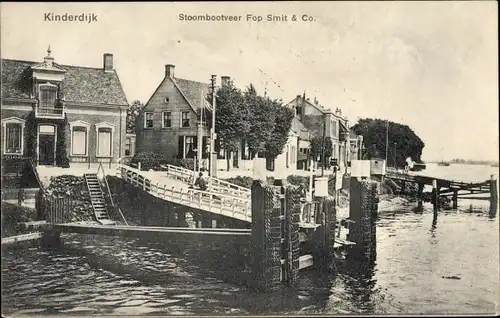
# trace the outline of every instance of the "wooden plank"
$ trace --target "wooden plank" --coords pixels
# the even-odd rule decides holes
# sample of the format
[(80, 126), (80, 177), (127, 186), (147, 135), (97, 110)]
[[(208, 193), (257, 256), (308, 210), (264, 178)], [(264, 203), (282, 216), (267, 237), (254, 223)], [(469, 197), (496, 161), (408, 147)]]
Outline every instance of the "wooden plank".
[(308, 255), (303, 255), (299, 257), (299, 270), (309, 267), (313, 266), (313, 264), (314, 264), (312, 255)]
[(36, 233), (31, 233), (13, 236), (10, 237), (2, 238), (1, 243), (1, 245), (5, 245), (12, 244), (25, 241), (34, 240), (40, 239), (43, 235), (43, 233), (41, 232), (34, 232)]

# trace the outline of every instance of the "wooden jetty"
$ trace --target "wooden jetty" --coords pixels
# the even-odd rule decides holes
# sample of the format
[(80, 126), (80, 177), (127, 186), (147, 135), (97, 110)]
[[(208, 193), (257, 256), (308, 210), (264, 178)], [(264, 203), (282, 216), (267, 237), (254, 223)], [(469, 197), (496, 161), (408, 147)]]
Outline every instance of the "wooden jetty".
[[(423, 197), (422, 196), (424, 185), (429, 185), (433, 187), (432, 196), (432, 201), (435, 211), (439, 209), (439, 197), (445, 197), (451, 199), (455, 210), (458, 206), (458, 199), (489, 200), (492, 210), (496, 210), (498, 203), (498, 178), (492, 174), (490, 180), (488, 180), (477, 182), (463, 182), (433, 177), (414, 174), (402, 173), (392, 169), (387, 169), (385, 178), (401, 181), (404, 188), (406, 182), (416, 184), (418, 185), (419, 198)], [(489, 194), (486, 196), (476, 196), (479, 194)]]

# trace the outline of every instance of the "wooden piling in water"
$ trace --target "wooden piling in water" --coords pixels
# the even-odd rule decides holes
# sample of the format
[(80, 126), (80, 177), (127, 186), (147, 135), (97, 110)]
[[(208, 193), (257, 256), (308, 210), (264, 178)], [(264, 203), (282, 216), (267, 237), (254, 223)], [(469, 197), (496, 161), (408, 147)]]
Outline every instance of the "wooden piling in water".
[(424, 185), (423, 183), (419, 183), (418, 186), (418, 191), (417, 206), (419, 211), (421, 211), (423, 208), (423, 193)]
[(498, 180), (496, 177), (496, 175), (492, 174), (490, 180), (490, 212), (491, 214), (495, 214), (497, 213), (498, 203)]
[(457, 209), (458, 207), (458, 190), (454, 190), (453, 192), (452, 201), (452, 207), (453, 209)]
[(437, 180), (433, 180), (432, 183), (432, 188), (433, 186), (432, 193), (432, 199), (433, 209), (434, 213), (437, 213), (438, 209), (439, 195), (439, 190), (437, 184)]
[(272, 186), (268, 185), (265, 181), (255, 180), (252, 185), (251, 194), (252, 228), (252, 287), (261, 291), (269, 291), (276, 290), (281, 283), (281, 236), (280, 203), (279, 199), (280, 193), (280, 187)]
[(348, 235), (348, 240), (357, 243), (350, 251), (356, 257), (360, 256), (369, 259), (373, 258), (376, 254), (376, 231), (375, 218), (377, 214), (378, 204), (379, 182), (372, 180), (359, 180), (356, 178), (351, 178), (350, 187), (350, 202), (349, 219), (355, 222)]
[(298, 285), (299, 279), (299, 270), (300, 244), (299, 240), (300, 218), (301, 207), (300, 202), (301, 193), (299, 187), (283, 184), (283, 188), (285, 196), (284, 206), (285, 212), (285, 249), (286, 265), (285, 269), (286, 273), (285, 276), (286, 280), (285, 282), (288, 286), (295, 287)]

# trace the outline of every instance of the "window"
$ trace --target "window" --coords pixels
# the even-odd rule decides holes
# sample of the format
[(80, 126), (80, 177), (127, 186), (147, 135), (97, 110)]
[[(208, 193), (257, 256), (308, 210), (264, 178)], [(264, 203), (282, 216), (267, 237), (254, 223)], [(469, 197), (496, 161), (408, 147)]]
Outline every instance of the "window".
[(172, 113), (170, 112), (163, 112), (163, 128), (173, 127), (172, 126)]
[(23, 129), (24, 123), (14, 122), (6, 122), (5, 125), (5, 130), (4, 139), (5, 145), (4, 154), (22, 154), (23, 148)]
[(87, 155), (87, 129), (84, 127), (74, 127), (72, 133), (72, 155), (83, 155), (83, 156)]
[(337, 135), (337, 122), (336, 120), (332, 120), (331, 123), (331, 136), (336, 137), (337, 137), (338, 133)]
[(179, 136), (178, 143), (178, 158), (182, 159), (189, 158), (195, 158), (197, 153), (196, 154), (197, 146), (197, 138), (194, 136)]
[(195, 156), (194, 149), (195, 151), (194, 144), (195, 137), (190, 136), (186, 136), (185, 139), (185, 148), (184, 146), (185, 151), (184, 158), (191, 158)]
[(57, 97), (57, 86), (50, 84), (42, 84), (44, 85), (40, 85), (39, 90), (40, 88), (39, 97), (39, 107), (42, 108), (54, 108)]
[(96, 124), (97, 138), (97, 145), (96, 149), (97, 149), (96, 155), (99, 157), (113, 157), (113, 136), (115, 127), (108, 123), (103, 122)]
[(145, 114), (144, 121), (145, 119), (144, 126), (146, 128), (153, 128), (153, 115), (155, 115), (151, 112), (146, 112)]
[(126, 138), (125, 147), (125, 156), (130, 156), (131, 154), (131, 140), (130, 138)]
[(84, 121), (78, 120), (69, 123), (71, 131), (71, 156), (88, 156), (88, 131), (90, 127), (90, 123)]
[(183, 112), (185, 111), (181, 112), (181, 127), (189, 127), (190, 125), (189, 112)]

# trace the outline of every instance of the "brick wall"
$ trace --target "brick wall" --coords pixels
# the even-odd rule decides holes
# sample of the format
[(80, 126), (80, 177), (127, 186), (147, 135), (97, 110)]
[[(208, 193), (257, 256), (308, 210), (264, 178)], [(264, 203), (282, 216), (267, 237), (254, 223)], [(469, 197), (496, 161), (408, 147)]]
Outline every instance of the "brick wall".
[[(104, 122), (108, 123), (114, 126), (114, 133), (112, 137), (113, 148), (112, 153), (112, 161), (115, 162), (120, 158), (124, 157), (125, 151), (126, 125), (126, 109), (122, 109), (120, 114), (120, 108), (108, 108), (100, 110), (96, 108), (91, 108), (83, 106), (71, 106), (67, 108), (67, 118), (69, 123), (79, 120), (84, 121), (90, 124), (87, 139), (88, 137), (88, 157), (91, 162), (96, 162), (101, 158), (97, 158), (97, 135), (96, 124)], [(67, 152), (71, 161), (76, 162), (86, 160), (83, 156), (71, 156), (71, 131), (68, 127), (66, 137), (68, 141), (67, 144)], [(106, 158), (105, 160), (110, 160)]]
[[(124, 157), (125, 138), (126, 132), (126, 109), (121, 109), (121, 116), (119, 107), (104, 107), (72, 106), (66, 106), (68, 123), (79, 120), (84, 121), (90, 124), (88, 135), (88, 154), (91, 162), (96, 162), (96, 145), (97, 139), (96, 124), (105, 122), (115, 126), (112, 143), (113, 145), (113, 155), (112, 159), (115, 163), (118, 158)], [(3, 109), (1, 114), (2, 120), (11, 117), (17, 117), (26, 120), (31, 110), (25, 110), (32, 105), (19, 105), (20, 110), (12, 109)], [(66, 131), (66, 150), (70, 160), (77, 161), (77, 157), (71, 157), (71, 131), (68, 127)], [(26, 156), (28, 128), (26, 124), (24, 134), (24, 154)], [(3, 154), (4, 141), (2, 136), (1, 141), (1, 150)], [(54, 123), (54, 120), (47, 120), (47, 123)], [(39, 119), (39, 123), (43, 123), (45, 119)], [(79, 156), (80, 159), (85, 161), (88, 159)], [(3, 127), (2, 134), (3, 136)]]

